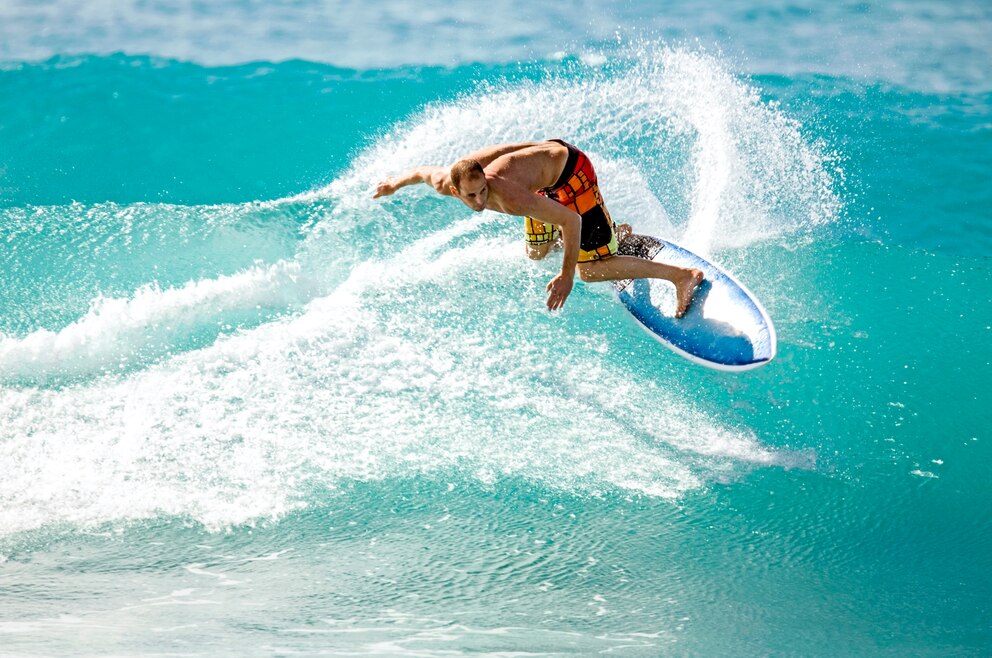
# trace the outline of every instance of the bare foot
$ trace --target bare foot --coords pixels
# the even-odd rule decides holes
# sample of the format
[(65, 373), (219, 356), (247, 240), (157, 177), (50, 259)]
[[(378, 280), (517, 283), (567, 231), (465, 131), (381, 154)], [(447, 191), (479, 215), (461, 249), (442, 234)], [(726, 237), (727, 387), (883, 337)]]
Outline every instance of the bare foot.
[(703, 271), (696, 269), (687, 269), (686, 274), (676, 285), (678, 306), (675, 315), (676, 319), (684, 317), (693, 299), (694, 293), (704, 278)]
[(617, 237), (618, 241), (622, 242), (625, 238), (629, 237), (632, 233), (632, 228), (630, 224), (624, 223), (615, 226), (615, 230)]

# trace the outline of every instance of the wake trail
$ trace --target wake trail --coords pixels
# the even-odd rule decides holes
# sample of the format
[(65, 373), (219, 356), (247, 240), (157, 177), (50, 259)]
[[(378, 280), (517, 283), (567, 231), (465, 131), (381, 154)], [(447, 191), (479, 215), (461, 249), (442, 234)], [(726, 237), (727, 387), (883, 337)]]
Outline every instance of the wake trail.
[(543, 309), (544, 264), (528, 263), (521, 252), (519, 220), (489, 213), (469, 216), (457, 203), (440, 201), (422, 185), (383, 201), (370, 198), (377, 180), (416, 165), (449, 163), (484, 144), (563, 137), (591, 154), (614, 219), (632, 218), (636, 230), (685, 238), (703, 251), (796, 237), (836, 216), (827, 152), (803, 140), (800, 129), (709, 56), (663, 48), (553, 84), (524, 82), (429, 107), (392, 128), (325, 189), (240, 209), (246, 222), (287, 213), (306, 218), (308, 230), (288, 257), (166, 288), (144, 284), (128, 297), (96, 298), (82, 316), (60, 328), (0, 338), (0, 458), (12, 466), (0, 485), (0, 535), (62, 522), (85, 525), (180, 515), (217, 529), (321, 503), (319, 495), (347, 481), (446, 475), (488, 486), (509, 477), (581, 496), (604, 490), (671, 498), (759, 467), (810, 468), (815, 457), (764, 446), (753, 433), (692, 402), (689, 386), (660, 367), (654, 372), (628, 357), (630, 336), (615, 323), (624, 316), (592, 288), (577, 290), (566, 313), (550, 317)]

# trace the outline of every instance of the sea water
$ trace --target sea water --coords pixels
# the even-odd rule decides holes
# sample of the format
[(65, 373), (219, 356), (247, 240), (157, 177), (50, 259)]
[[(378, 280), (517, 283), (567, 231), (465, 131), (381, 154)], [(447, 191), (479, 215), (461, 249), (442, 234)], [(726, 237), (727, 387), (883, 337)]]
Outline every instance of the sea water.
[[(988, 655), (992, 650), (992, 260), (992, 13), (983, 2), (578, 3), (571, 9), (510, 1), (482, 8), (431, 3), (70, 3), (14, 2), (0, 13), (0, 655)], [(422, 186), (373, 201), (376, 181), (422, 163), (444, 165), (484, 144), (565, 138), (591, 155), (613, 218), (686, 245), (726, 266), (762, 300), (777, 327), (780, 353), (770, 365), (741, 375), (710, 371), (683, 360), (643, 334), (605, 285), (577, 285), (562, 312), (544, 310), (544, 288), (559, 264), (526, 260), (519, 219), (469, 209)]]

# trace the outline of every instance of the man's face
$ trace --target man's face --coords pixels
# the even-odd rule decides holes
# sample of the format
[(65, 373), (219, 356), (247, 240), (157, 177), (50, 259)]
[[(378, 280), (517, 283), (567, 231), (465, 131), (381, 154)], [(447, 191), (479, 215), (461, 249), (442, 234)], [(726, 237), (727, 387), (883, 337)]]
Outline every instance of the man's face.
[(470, 208), (474, 211), (478, 212), (485, 209), (488, 196), (488, 186), (485, 176), (474, 176), (462, 181), (460, 189), (454, 188), (457, 197)]

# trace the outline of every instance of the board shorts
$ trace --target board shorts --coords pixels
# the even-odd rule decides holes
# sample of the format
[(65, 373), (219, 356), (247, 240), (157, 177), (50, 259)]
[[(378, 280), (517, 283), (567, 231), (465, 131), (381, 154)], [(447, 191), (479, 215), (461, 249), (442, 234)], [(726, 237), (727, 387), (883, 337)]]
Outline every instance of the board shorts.
[[(599, 190), (597, 178), (591, 162), (587, 156), (572, 145), (558, 139), (550, 140), (568, 148), (568, 157), (560, 177), (552, 187), (540, 189), (538, 193), (571, 209), (582, 217), (582, 221), (578, 262), (589, 262), (615, 255), (619, 246), (614, 226)], [(558, 227), (525, 216), (524, 225), (527, 243), (531, 245), (543, 245), (558, 239), (560, 232)]]

